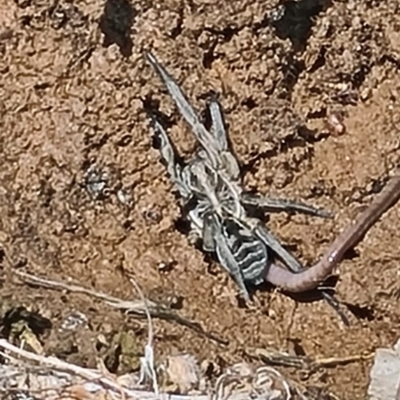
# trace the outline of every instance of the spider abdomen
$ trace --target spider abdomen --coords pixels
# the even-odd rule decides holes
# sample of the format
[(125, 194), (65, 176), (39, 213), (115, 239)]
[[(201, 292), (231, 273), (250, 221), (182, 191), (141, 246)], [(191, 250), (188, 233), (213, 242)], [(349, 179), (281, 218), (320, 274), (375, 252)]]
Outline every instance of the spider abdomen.
[(244, 280), (245, 281), (256, 285), (260, 283), (264, 280), (264, 274), (268, 264), (268, 255), (266, 247), (263, 242), (256, 237), (254, 235), (249, 229), (230, 223), (225, 229), (224, 234), (227, 239), (228, 245), (239, 267)]

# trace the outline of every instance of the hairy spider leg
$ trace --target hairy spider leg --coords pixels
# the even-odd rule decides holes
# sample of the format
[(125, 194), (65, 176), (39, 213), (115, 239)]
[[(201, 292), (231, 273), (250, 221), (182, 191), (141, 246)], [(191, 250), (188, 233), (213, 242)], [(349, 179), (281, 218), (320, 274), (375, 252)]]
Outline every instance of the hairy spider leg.
[(160, 152), (163, 160), (166, 165), (168, 173), (173, 183), (177, 188), (180, 194), (184, 199), (188, 199), (191, 197), (192, 193), (188, 187), (183, 177), (183, 167), (176, 162), (176, 152), (164, 128), (155, 116), (152, 116), (152, 120), (155, 132), (157, 136), (160, 141)]
[(200, 144), (205, 150), (212, 165), (216, 169), (221, 166), (221, 162), (219, 154), (216, 150), (217, 146), (216, 141), (212, 135), (211, 135), (200, 121), (197, 114), (194, 109), (190, 104), (182, 90), (172, 77), (160, 63), (154, 55), (150, 52), (146, 52), (146, 57), (165, 85), (169, 93), (176, 105), (182, 116), (190, 126), (194, 135)]
[[(298, 259), (282, 246), (278, 240), (265, 226), (261, 225), (261, 223), (257, 223), (253, 229), (255, 233), (265, 244), (269, 248), (279, 257), (289, 270), (295, 273), (300, 273), (305, 270), (304, 266), (302, 264)], [(339, 315), (344, 323), (348, 326), (349, 322), (347, 318), (340, 308), (340, 302), (336, 300), (334, 296), (328, 293), (322, 288), (318, 288), (321, 295), (327, 302)]]
[(243, 297), (247, 302), (251, 299), (245, 283), (242, 270), (240, 264), (233, 254), (223, 229), (222, 224), (215, 213), (210, 213), (209, 217), (206, 224), (214, 239), (215, 243), (215, 250), (219, 261), (228, 274), (234, 279)]
[(221, 107), (216, 99), (211, 99), (208, 106), (210, 113), (212, 124), (212, 131), (216, 139), (219, 151), (223, 152), (229, 150), (228, 143), (227, 134), (226, 132), (222, 114)]
[(209, 212), (204, 215), (203, 222), (203, 229), (202, 240), (203, 242), (202, 246), (204, 251), (209, 252), (215, 252), (216, 250), (216, 245), (215, 238), (217, 226), (216, 226), (212, 212)]
[(287, 250), (282, 246), (277, 238), (263, 225), (259, 222), (257, 222), (254, 227), (253, 230), (256, 236), (265, 243), (266, 246), (270, 249), (281, 259), (288, 269), (294, 272), (299, 272), (304, 269), (301, 263)]
[(241, 197), (243, 204), (249, 206), (261, 208), (267, 210), (271, 212), (279, 212), (283, 211), (288, 212), (292, 211), (319, 217), (324, 218), (333, 218), (332, 213), (320, 208), (315, 207), (304, 203), (281, 198), (271, 198), (264, 196), (257, 195), (249, 193), (243, 193)]
[(230, 179), (236, 181), (240, 181), (240, 169), (237, 160), (230, 150), (223, 118), (221, 106), (216, 99), (211, 99), (209, 103), (209, 108), (212, 124), (212, 131), (216, 139), (221, 158), (223, 159), (224, 168)]

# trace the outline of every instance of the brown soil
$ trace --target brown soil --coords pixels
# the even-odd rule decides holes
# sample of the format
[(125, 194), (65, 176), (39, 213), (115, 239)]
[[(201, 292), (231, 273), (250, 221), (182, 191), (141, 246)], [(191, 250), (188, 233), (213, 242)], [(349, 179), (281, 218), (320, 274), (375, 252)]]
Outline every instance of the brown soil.
[[(22, 306), (52, 321), (52, 328), (40, 336), (46, 354), (54, 354), (75, 363), (93, 366), (102, 351), (98, 335), (103, 334), (107, 343), (116, 332), (127, 331), (136, 339), (139, 353), (147, 338), (146, 325), (86, 296), (25, 286), (14, 277), (16, 267), (49, 279), (72, 282), (125, 299), (137, 297), (127, 275), (132, 274), (146, 296), (167, 302), (171, 296), (182, 300), (180, 314), (200, 322), (204, 328), (230, 342), (225, 347), (174, 323), (154, 320), (156, 352), (162, 355), (185, 351), (221, 366), (246, 359), (242, 351), (252, 347), (269, 348), (320, 358), (367, 354), (382, 346), (391, 346), (398, 338), (400, 319), (397, 295), (400, 288), (398, 282), (400, 206), (391, 210), (340, 267), (336, 295), (347, 307), (351, 327), (345, 328), (336, 313), (324, 301), (300, 302), (273, 291), (256, 291), (256, 307), (249, 309), (238, 306), (236, 286), (221, 269), (190, 244), (186, 235), (178, 229), (180, 213), (169, 179), (152, 142), (152, 130), (144, 108), (158, 106), (171, 126), (171, 135), (184, 155), (190, 155), (194, 142), (157, 77), (145, 61), (142, 52), (150, 48), (176, 78), (198, 110), (203, 110), (210, 91), (218, 92), (225, 111), (231, 142), (243, 166), (247, 188), (306, 201), (337, 213), (333, 221), (298, 215), (273, 215), (269, 222), (270, 229), (308, 265), (320, 256), (337, 233), (369, 202), (399, 160), (400, 20), (399, 1), (302, 1), (294, 5), (297, 20), (271, 25), (269, 16), (278, 15), (275, 0), (205, 1), (167, 0), (160, 2), (137, 0), (81, 1), (75, 6), (71, 1), (5, 0), (0, 8), (0, 74), (1, 108), (0, 235), (5, 256), (0, 302), (5, 336), (11, 309)], [(299, 370), (282, 371), (307, 385), (324, 388), (342, 399), (365, 399), (371, 361), (362, 361), (320, 370), (305, 378)], [(77, 310), (88, 317), (88, 328), (69, 332), (60, 328), (64, 320)], [(324, 123), (333, 116), (343, 116), (346, 133), (338, 135)], [(307, 21), (299, 17), (308, 3), (313, 22), (307, 42), (303, 39)]]

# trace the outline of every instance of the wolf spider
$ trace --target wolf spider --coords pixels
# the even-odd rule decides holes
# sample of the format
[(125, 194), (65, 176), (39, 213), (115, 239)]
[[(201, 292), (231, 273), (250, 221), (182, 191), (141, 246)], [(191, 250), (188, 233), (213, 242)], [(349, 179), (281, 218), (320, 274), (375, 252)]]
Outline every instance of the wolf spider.
[(191, 229), (197, 237), (201, 239), (203, 250), (207, 252), (215, 252), (219, 261), (224, 268), (235, 280), (244, 298), (249, 299), (246, 283), (259, 284), (264, 280), (268, 266), (270, 250), (280, 258), (290, 271), (299, 272), (303, 270), (301, 263), (287, 250), (281, 245), (277, 239), (258, 219), (249, 217), (249, 211), (256, 208), (271, 212), (299, 212), (330, 219), (331, 214), (324, 210), (300, 202), (279, 198), (264, 197), (244, 191), (238, 162), (229, 145), (220, 104), (214, 97), (210, 100), (208, 105), (212, 123), (211, 129), (207, 130), (200, 120), (197, 114), (176, 82), (152, 53), (146, 53), (148, 60), (163, 82), (184, 119), (190, 126), (199, 147), (194, 157), (186, 164), (179, 164), (176, 150), (157, 116), (152, 115), (153, 125), (160, 144), (160, 152), (169, 174), (182, 199), (182, 206), (186, 208), (190, 205), (187, 215)]

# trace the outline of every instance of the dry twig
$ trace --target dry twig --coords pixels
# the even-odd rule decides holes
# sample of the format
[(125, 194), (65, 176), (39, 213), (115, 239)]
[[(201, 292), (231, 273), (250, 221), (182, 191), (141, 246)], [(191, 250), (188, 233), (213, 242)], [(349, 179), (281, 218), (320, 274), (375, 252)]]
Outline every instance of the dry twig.
[(267, 364), (298, 368), (306, 370), (311, 373), (320, 368), (331, 368), (340, 365), (344, 365), (360, 361), (364, 361), (372, 359), (374, 355), (373, 353), (365, 355), (353, 355), (342, 357), (314, 358), (306, 356), (301, 356), (291, 355), (287, 353), (277, 351), (272, 349), (253, 348), (249, 348), (245, 350), (246, 355), (254, 359), (258, 359)]
[(222, 345), (228, 345), (229, 342), (220, 338), (213, 334), (205, 331), (198, 322), (192, 321), (182, 317), (165, 306), (159, 303), (146, 299), (145, 305), (143, 300), (137, 300), (131, 301), (122, 299), (76, 285), (51, 280), (32, 275), (21, 271), (13, 271), (21, 280), (30, 285), (55, 290), (66, 290), (71, 292), (84, 294), (101, 300), (111, 307), (146, 318), (146, 304), (148, 311), (151, 317), (175, 322), (192, 330), (199, 334), (208, 338)]

